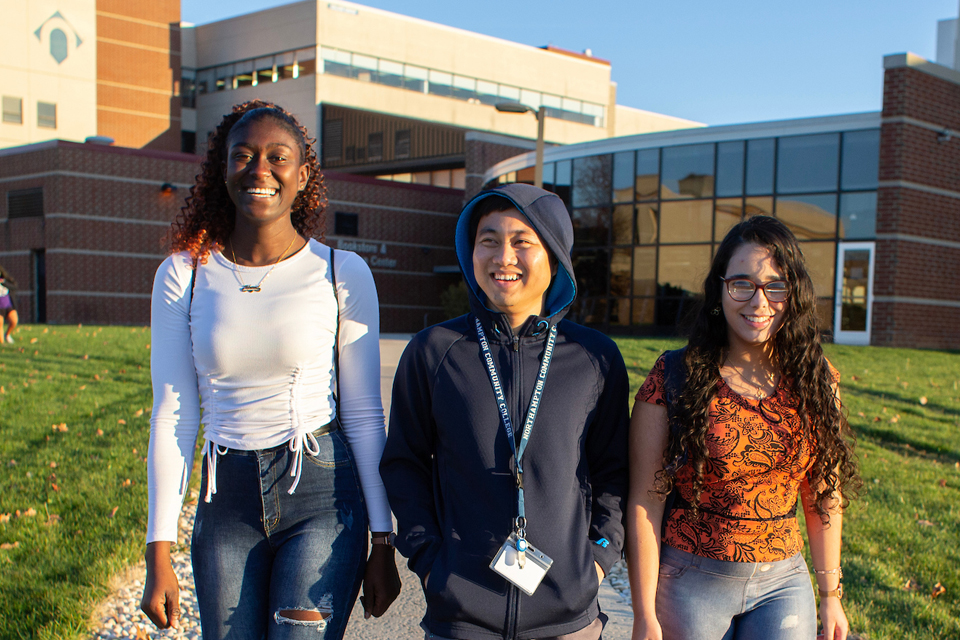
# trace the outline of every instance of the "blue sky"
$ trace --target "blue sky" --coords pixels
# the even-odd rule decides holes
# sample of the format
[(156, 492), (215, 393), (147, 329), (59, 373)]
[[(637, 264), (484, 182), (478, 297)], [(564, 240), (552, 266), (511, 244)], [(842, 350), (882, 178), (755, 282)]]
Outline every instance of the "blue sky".
[[(713, 124), (737, 123), (879, 110), (882, 102), (883, 55), (908, 51), (935, 60), (937, 20), (958, 16), (958, 0), (806, 0), (802, 2), (779, 2), (775, 0), (596, 0), (589, 2), (566, 0), (488, 0), (478, 3), (443, 0), (368, 0), (361, 4), (534, 46), (552, 45), (578, 51), (590, 48), (595, 56), (611, 61), (620, 104)], [(283, 4), (290, 0), (182, 0), (182, 20), (200, 24)]]

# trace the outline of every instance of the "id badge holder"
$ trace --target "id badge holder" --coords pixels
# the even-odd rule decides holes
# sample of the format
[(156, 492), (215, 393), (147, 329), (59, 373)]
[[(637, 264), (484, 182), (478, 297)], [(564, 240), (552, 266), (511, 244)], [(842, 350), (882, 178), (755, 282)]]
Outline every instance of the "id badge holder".
[(515, 532), (509, 536), (488, 566), (528, 595), (533, 595), (545, 575), (552, 565), (553, 560), (527, 542), (523, 567), (520, 566), (517, 548), (518, 539)]

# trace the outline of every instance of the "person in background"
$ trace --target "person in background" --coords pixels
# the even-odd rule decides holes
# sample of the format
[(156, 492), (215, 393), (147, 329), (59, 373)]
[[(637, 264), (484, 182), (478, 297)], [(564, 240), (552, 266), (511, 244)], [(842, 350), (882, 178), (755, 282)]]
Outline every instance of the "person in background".
[(569, 214), (558, 196), (526, 184), (511, 184), (478, 194), (461, 212), (454, 245), (470, 295), (471, 313), (419, 332), (405, 349), (394, 380), (389, 434), (380, 469), (398, 525), (397, 547), (421, 579), (427, 605), (422, 624), (428, 639), (527, 639), (597, 640), (606, 619), (597, 602), (599, 583), (622, 554), (622, 505), (627, 483), (628, 378), (617, 344), (599, 332), (563, 319), (577, 295), (572, 260), (573, 230)]
[[(178, 581), (171, 567), (170, 546), (177, 541), (177, 520), (189, 483), (199, 425), (203, 422), (203, 473), (191, 551), (204, 640), (258, 640), (265, 637), (341, 639), (362, 582), (366, 614), (381, 616), (400, 592), (392, 542), (392, 522), (378, 467), (385, 437), (380, 391), (378, 300), (371, 271), (357, 254), (334, 250), (311, 238), (324, 228), (325, 191), (317, 158), (304, 129), (291, 114), (270, 103), (255, 100), (233, 108), (211, 136), (209, 150), (186, 206), (172, 227), (172, 253), (158, 269), (153, 290), (151, 369), (154, 397), (148, 465), (149, 495), (145, 585), (141, 608), (160, 629), (178, 625)], [(374, 547), (367, 558), (368, 522)]]
[(4, 267), (0, 266), (0, 340), (5, 343), (12, 344), (15, 342), (13, 335), (19, 321), (19, 317), (15, 305), (13, 294), (17, 286), (16, 282)]
[(704, 284), (704, 303), (695, 320), (687, 348), (661, 356), (637, 394), (630, 430), (630, 487), (627, 511), (627, 553), (634, 612), (633, 640), (810, 640), (816, 635), (817, 613), (809, 573), (801, 552), (803, 541), (795, 513), (799, 493), (820, 601), (819, 614), (827, 640), (845, 640), (849, 626), (841, 605), (841, 512), (858, 481), (849, 427), (842, 411), (838, 391), (839, 375), (823, 355), (813, 286), (798, 243), (788, 228), (772, 217), (756, 216), (736, 225), (720, 244)]

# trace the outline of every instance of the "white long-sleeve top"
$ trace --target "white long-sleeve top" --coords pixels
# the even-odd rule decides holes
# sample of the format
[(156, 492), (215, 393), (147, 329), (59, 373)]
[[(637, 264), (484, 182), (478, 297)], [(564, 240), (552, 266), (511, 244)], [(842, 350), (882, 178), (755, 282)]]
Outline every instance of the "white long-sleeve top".
[[(263, 449), (288, 444), (301, 455), (311, 447), (307, 435), (331, 421), (336, 414), (333, 362), (337, 312), (330, 275), (330, 248), (311, 239), (303, 249), (275, 266), (249, 267), (235, 265), (215, 251), (198, 267), (191, 300), (192, 260), (187, 252), (170, 255), (157, 270), (152, 296), (151, 374), (154, 398), (148, 459), (149, 507), (147, 541), (177, 541), (177, 521), (188, 484), (201, 420), (208, 456), (215, 460), (217, 446), (243, 450)], [(340, 420), (355, 459), (372, 531), (391, 531), (392, 521), (378, 467), (386, 437), (380, 391), (378, 299), (372, 275), (366, 263), (353, 252), (337, 251), (335, 262), (340, 319), (339, 354)], [(255, 285), (269, 272), (258, 293), (240, 292), (242, 283)]]

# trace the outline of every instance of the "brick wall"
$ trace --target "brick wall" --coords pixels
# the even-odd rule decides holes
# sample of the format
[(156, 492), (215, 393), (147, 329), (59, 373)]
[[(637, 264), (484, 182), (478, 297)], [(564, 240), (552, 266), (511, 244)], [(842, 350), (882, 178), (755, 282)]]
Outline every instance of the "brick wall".
[(113, 138), (118, 145), (169, 151), (180, 151), (180, 107), (179, 88), (181, 75), (180, 50), (180, 0), (97, 0), (97, 90), (98, 134)]
[[(165, 256), (164, 238), (171, 221), (176, 217), (199, 169), (199, 158), (194, 155), (54, 141), (0, 152), (0, 261), (21, 285), (16, 300), (24, 322), (36, 317), (34, 265), (40, 250), (46, 265), (46, 321), (52, 323), (147, 324), (154, 271)], [(370, 264), (378, 289), (381, 305), (381, 327), (383, 332), (413, 332), (445, 318), (440, 306), (440, 292), (460, 279), (457, 274), (437, 273), (435, 268), (456, 266), (453, 242), (456, 217), (463, 199), (463, 191), (390, 182), (332, 172), (326, 174), (329, 202), (325, 236), (328, 244), (355, 251)], [(40, 217), (8, 219), (7, 192), (42, 187), (45, 213)], [(335, 211), (359, 214), (358, 236), (336, 236), (334, 224)], [(170, 195), (161, 192), (163, 182), (178, 186)]]
[(483, 176), (486, 170), (498, 163), (514, 156), (531, 151), (536, 146), (533, 141), (518, 139), (512, 141), (506, 136), (483, 134), (467, 133), (465, 147), (465, 188), (464, 192), (465, 200), (469, 200), (483, 188)]
[(950, 71), (917, 63), (904, 56), (899, 64), (889, 64), (885, 72), (881, 138), (876, 261), (872, 334), (872, 343), (880, 345), (931, 348), (960, 348), (960, 282), (952, 275), (960, 272), (960, 133), (960, 73), (953, 80)]

